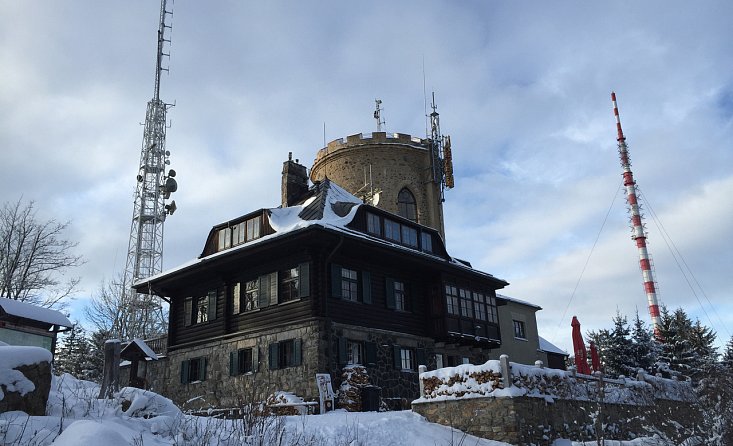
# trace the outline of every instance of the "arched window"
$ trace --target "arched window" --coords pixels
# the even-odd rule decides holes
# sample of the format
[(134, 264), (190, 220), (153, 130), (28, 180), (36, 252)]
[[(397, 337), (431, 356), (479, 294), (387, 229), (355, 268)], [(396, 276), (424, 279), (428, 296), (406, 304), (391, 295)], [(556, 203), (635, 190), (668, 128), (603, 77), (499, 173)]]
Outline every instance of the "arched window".
[(417, 214), (416, 201), (414, 195), (407, 188), (403, 188), (398, 195), (398, 215), (406, 218), (412, 221), (417, 222)]

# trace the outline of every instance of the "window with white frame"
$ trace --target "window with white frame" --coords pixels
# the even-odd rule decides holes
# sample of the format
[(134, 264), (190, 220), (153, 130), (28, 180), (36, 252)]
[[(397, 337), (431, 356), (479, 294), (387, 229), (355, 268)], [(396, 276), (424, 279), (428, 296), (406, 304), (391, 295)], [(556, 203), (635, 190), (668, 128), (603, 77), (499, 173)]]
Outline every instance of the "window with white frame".
[(358, 273), (357, 271), (345, 268), (341, 268), (341, 297), (344, 299), (356, 302), (358, 299)]

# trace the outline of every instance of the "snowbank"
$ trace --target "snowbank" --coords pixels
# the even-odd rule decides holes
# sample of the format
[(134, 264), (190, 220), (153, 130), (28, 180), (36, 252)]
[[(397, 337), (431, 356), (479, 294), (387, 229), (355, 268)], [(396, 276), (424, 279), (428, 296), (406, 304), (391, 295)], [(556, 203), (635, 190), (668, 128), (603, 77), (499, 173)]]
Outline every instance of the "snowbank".
[(51, 362), (52, 356), (49, 351), (40, 347), (18, 346), (1, 345), (0, 348), (0, 400), (4, 400), (6, 392), (16, 392), (23, 396), (35, 390), (35, 384), (23, 375), (23, 373), (15, 369), (21, 366), (36, 364), (43, 362)]

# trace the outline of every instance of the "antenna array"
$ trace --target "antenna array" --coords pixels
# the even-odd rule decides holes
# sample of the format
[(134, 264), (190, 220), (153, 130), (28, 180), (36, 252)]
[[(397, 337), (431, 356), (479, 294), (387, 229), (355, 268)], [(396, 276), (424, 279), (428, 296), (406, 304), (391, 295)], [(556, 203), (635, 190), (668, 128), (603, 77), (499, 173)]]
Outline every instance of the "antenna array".
[(157, 46), (154, 93), (147, 106), (140, 160), (129, 241), (126, 266), (122, 285), (123, 315), (116, 334), (122, 338), (139, 337), (143, 339), (166, 331), (166, 319), (160, 299), (152, 295), (137, 293), (131, 286), (141, 279), (162, 272), (163, 236), (163, 226), (167, 215), (172, 215), (176, 209), (175, 200), (166, 205), (166, 200), (178, 189), (173, 168), (166, 173), (166, 166), (170, 164), (170, 153), (166, 148), (166, 127), (167, 111), (172, 105), (163, 102), (160, 98), (161, 73), (169, 69), (161, 65), (164, 57), (169, 57), (169, 53), (164, 53), (164, 47), (171, 42), (165, 36), (172, 28), (166, 21), (173, 13), (166, 9), (167, 0), (161, 0), (159, 26), (157, 36)]
[(452, 156), (450, 137), (441, 135), (439, 115), (435, 101), (435, 94), (433, 91), (432, 98), (431, 107), (433, 111), (430, 115), (430, 133), (428, 139), (432, 156), (431, 157), (432, 181), (437, 184), (440, 184), (440, 196), (441, 202), (445, 202), (444, 192), (447, 187), (449, 189), (454, 187), (454, 182)]

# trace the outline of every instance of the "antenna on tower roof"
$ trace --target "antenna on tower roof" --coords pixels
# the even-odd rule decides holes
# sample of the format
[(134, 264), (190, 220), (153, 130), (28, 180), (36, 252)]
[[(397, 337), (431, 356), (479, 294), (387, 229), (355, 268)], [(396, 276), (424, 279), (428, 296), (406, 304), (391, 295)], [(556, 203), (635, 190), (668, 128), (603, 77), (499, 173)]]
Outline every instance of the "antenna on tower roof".
[(375, 99), (376, 109), (374, 113), (374, 117), (377, 121), (377, 131), (380, 132), (382, 131), (382, 127), (384, 124), (385, 128), (385, 132), (386, 130), (386, 123), (381, 113), (383, 110), (383, 108), (381, 108), (382, 101), (379, 99)]

